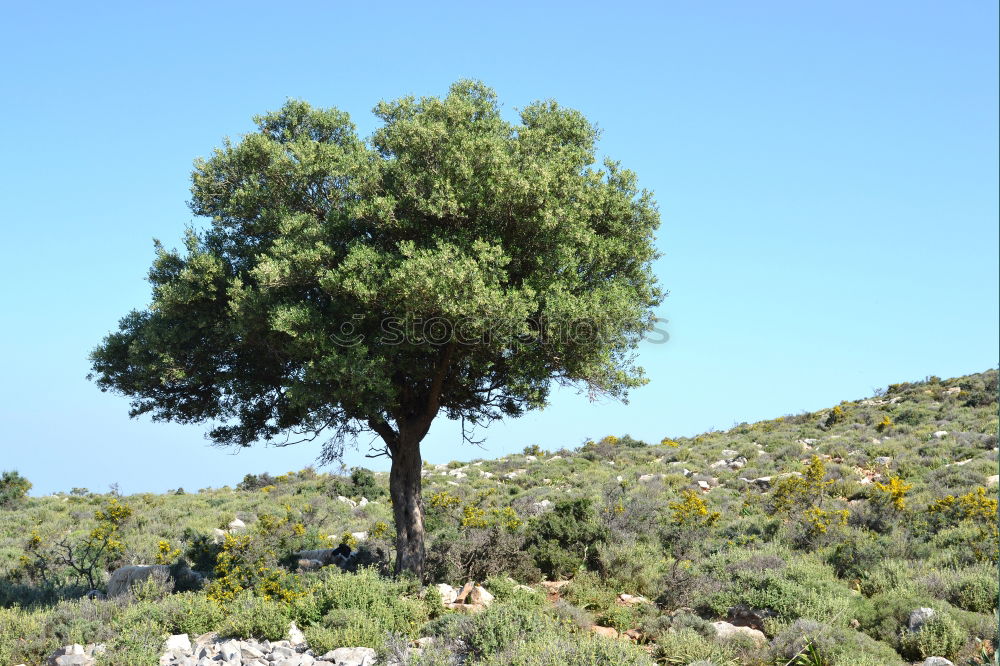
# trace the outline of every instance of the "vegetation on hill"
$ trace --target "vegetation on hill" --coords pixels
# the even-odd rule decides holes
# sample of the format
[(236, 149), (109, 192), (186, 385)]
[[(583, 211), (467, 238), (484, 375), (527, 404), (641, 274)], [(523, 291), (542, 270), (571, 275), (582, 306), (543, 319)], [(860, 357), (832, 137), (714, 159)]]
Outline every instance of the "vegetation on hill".
[[(407, 663), (450, 664), (461, 653), (469, 664), (789, 664), (901, 664), (939, 655), (960, 663), (981, 663), (997, 639), (997, 370), (964, 377), (893, 385), (869, 399), (846, 401), (829, 409), (651, 443), (614, 435), (572, 449), (546, 450), (541, 442), (503, 459), (424, 465), (422, 478), (428, 542), (425, 579), (391, 578), (394, 528), (386, 475), (359, 469), (345, 477), (307, 469), (279, 476), (249, 475), (239, 486), (122, 497), (79, 489), (44, 497), (25, 497), (26, 479), (5, 474), (0, 492), (0, 664), (36, 664), (65, 643), (106, 643), (105, 664), (155, 664), (165, 635), (217, 631), (224, 635), (277, 639), (294, 619), (316, 651), (359, 644), (397, 655), (408, 640), (430, 635), (439, 640)], [(179, 592), (162, 580), (149, 580), (124, 597), (107, 600), (82, 598), (119, 565), (157, 562), (177, 566), (182, 559), (208, 576), (204, 588)], [(498, 598), (485, 612), (471, 615), (446, 609), (431, 583), (459, 583), (480, 580)], [(293, 552), (343, 543), (358, 550), (351, 571), (297, 572)], [(718, 621), (757, 628), (725, 637), (710, 624)], [(594, 624), (630, 635), (616, 640), (594, 634)], [(569, 579), (557, 592), (539, 582)]]

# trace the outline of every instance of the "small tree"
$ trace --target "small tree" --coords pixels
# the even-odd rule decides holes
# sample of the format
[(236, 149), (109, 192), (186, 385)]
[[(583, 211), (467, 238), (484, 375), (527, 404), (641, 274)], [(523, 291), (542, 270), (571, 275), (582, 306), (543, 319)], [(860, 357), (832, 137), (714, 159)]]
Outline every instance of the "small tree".
[(359, 138), (346, 113), (291, 100), (281, 110), (256, 118), (258, 129), (195, 164), (191, 209), (212, 221), (208, 230), (188, 230), (185, 254), (158, 247), (150, 275), (153, 291), (151, 306), (131, 312), (92, 354), (93, 374), (100, 388), (130, 396), (132, 416), (150, 413), (155, 420), (215, 423), (208, 436), (219, 445), (249, 446), (262, 440), (283, 445), (328, 434), (321, 459), (338, 459), (345, 441), (368, 429), (382, 439), (378, 452), (391, 457), (390, 488), (396, 526), (397, 569), (421, 573), (424, 560), (420, 444), (440, 412), (470, 428), (544, 406), (552, 381), (620, 399), (645, 380), (634, 362), (634, 348), (653, 322), (651, 309), (663, 298), (651, 272), (658, 213), (650, 193), (637, 189), (635, 175), (611, 160), (594, 169), (597, 129), (579, 113), (547, 100), (526, 106), (517, 125), (503, 119), (494, 92), (478, 82), (459, 81), (444, 98), (405, 98), (378, 104), (373, 112), (384, 122), (367, 143)]
[(31, 482), (16, 471), (4, 471), (0, 477), (0, 507), (6, 507), (13, 506), (23, 501), (26, 497), (32, 486)]

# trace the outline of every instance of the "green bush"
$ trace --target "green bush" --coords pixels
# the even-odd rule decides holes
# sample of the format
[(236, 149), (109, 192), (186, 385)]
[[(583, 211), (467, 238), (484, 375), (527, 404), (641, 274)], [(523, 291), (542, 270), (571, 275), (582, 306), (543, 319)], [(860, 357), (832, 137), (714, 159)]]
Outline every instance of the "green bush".
[(774, 637), (770, 649), (770, 656), (778, 663), (788, 663), (804, 652), (810, 644), (815, 652), (828, 666), (893, 666), (902, 664), (900, 657), (890, 646), (876, 641), (865, 634), (846, 628), (832, 626), (801, 618), (785, 628)]
[(195, 636), (216, 630), (222, 623), (225, 616), (221, 607), (203, 594), (188, 592), (174, 595), (163, 600), (160, 604), (164, 627), (171, 634), (178, 634), (185, 633), (191, 636)]
[(545, 616), (533, 608), (509, 603), (495, 603), (484, 611), (475, 616), (471, 633), (467, 638), (469, 646), (476, 654), (481, 656), (496, 653), (504, 647), (526, 642), (540, 632), (552, 626)]
[(291, 620), (283, 604), (256, 596), (245, 591), (224, 606), (226, 616), (219, 629), (220, 636), (238, 638), (251, 638), (273, 640), (280, 640), (285, 638)]
[(979, 566), (962, 571), (948, 593), (948, 601), (958, 608), (978, 613), (992, 613), (996, 610), (999, 593), (997, 573), (995, 569), (987, 566)]
[(387, 631), (379, 620), (370, 617), (360, 610), (333, 609), (324, 617), (321, 624), (306, 627), (304, 631), (308, 644), (318, 655), (339, 647), (366, 647), (381, 649), (385, 643)]
[(593, 562), (596, 545), (606, 540), (606, 529), (598, 520), (590, 499), (577, 499), (558, 502), (552, 510), (532, 520), (528, 528), (526, 544), (538, 567), (543, 573), (553, 579), (559, 579), (573, 574), (586, 564)]
[(608, 664), (619, 666), (653, 666), (654, 662), (648, 653), (640, 647), (621, 641), (612, 641), (588, 635), (543, 635), (526, 642), (513, 644), (492, 654), (486, 655), (478, 664), (482, 666), (590, 666), (602, 666)]
[(6, 507), (10, 508), (19, 504), (26, 498), (28, 493), (32, 486), (30, 482), (16, 471), (4, 471), (0, 477), (0, 507)]
[(899, 641), (899, 651), (903, 656), (913, 660), (925, 659), (931, 656), (938, 656), (948, 658), (954, 658), (958, 651), (963, 645), (965, 641), (965, 634), (959, 624), (947, 614), (939, 612), (932, 617), (916, 632), (904, 631)]

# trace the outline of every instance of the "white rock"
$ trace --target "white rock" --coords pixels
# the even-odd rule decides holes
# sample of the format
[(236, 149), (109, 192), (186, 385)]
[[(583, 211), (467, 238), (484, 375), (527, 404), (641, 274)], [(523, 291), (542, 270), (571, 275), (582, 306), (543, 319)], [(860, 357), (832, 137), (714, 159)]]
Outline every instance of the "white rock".
[(356, 507), (357, 505), (354, 501), (349, 498), (343, 496), (339, 496), (338, 495), (337, 500), (343, 503), (349, 504), (352, 507)]
[(921, 662), (920, 666), (955, 666), (953, 662), (943, 657), (931, 656)]
[(987, 478), (986, 486), (989, 487), (997, 486), (1000, 482), (1000, 475), (993, 475)]
[(940, 439), (945, 437), (949, 434), (948, 431), (941, 430), (939, 431), (935, 431), (932, 436), (935, 438)]
[(228, 530), (240, 530), (245, 528), (246, 526), (244, 522), (238, 518), (234, 518), (228, 525)]
[(702, 491), (708, 491), (712, 488), (711, 487), (706, 481), (700, 480), (696, 483)]
[(537, 460), (537, 457), (532, 455), (527, 455), (526, 457), (525, 455), (525, 460), (529, 462), (533, 462)]
[(454, 603), (458, 594), (458, 590), (447, 584), (442, 583), (435, 586), (439, 593), (444, 604)]
[(374, 649), (365, 647), (342, 647), (328, 652), (322, 656), (323, 660), (332, 662), (337, 666), (375, 666), (377, 653)]
[(358, 507), (363, 507), (367, 506), (370, 502), (365, 497), (361, 497), (361, 498), (358, 503)]
[(721, 621), (711, 623), (717, 635), (721, 639), (725, 639), (736, 636), (745, 636), (760, 644), (767, 643), (767, 638), (761, 631), (747, 627), (739, 627), (727, 622)]
[(294, 621), (290, 623), (288, 631), (288, 641), (294, 646), (304, 645), (306, 641), (304, 634), (297, 626)]
[(190, 640), (187, 634), (172, 635), (167, 638), (162, 649), (165, 651), (177, 650), (185, 652), (190, 652), (192, 648)]
[(364, 531), (359, 532), (354, 532), (350, 535), (355, 539), (359, 541), (365, 541), (368, 537), (368, 533)]

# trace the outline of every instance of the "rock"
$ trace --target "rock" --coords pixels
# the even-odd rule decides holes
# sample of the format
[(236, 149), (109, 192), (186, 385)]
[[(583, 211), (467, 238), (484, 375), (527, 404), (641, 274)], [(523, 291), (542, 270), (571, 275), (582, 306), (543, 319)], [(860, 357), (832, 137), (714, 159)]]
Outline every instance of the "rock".
[(359, 501), (357, 507), (362, 508), (366, 506), (370, 503), (365, 497), (361, 497)]
[(943, 657), (932, 656), (927, 658), (922, 662), (921, 662), (920, 666), (955, 666), (953, 662)]
[(468, 596), (471, 592), (474, 586), (474, 582), (468, 581), (470, 582), (465, 583), (461, 589), (456, 596), (455, 603), (463, 604)]
[(475, 605), (488, 606), (494, 601), (494, 596), (480, 585), (475, 585), (469, 593), (466, 599), (466, 603)]
[(55, 666), (91, 666), (95, 663), (94, 659), (84, 654), (67, 654), (55, 658), (54, 662)]
[(342, 647), (328, 652), (322, 656), (322, 660), (331, 662), (337, 666), (373, 666), (376, 662), (376, 652), (374, 649), (365, 647)]
[(908, 619), (908, 629), (912, 632), (916, 632), (920, 630), (928, 620), (932, 618), (936, 613), (933, 608), (921, 607), (911, 612)]
[(527, 455), (526, 457), (525, 455), (525, 460), (529, 462), (533, 462), (537, 460), (537, 457), (532, 455)]
[(880, 456), (875, 458), (874, 462), (878, 465), (882, 465), (886, 466), (892, 463), (892, 457), (886, 456)]
[(986, 483), (986, 487), (990, 487), (997, 486), (1000, 482), (1000, 475), (993, 475), (988, 477)]
[(363, 541), (368, 538), (368, 534), (366, 531), (354, 532), (350, 534), (355, 540), (359, 541)]
[(606, 627), (594, 625), (590, 628), (592, 632), (596, 634), (605, 638), (616, 639), (620, 636), (617, 630), (611, 627)]
[(767, 638), (761, 631), (748, 627), (737, 626), (724, 621), (718, 621), (711, 624), (715, 628), (717, 636), (723, 640), (737, 636), (741, 636), (749, 638), (759, 644), (767, 643)]
[(725, 449), (720, 452), (721, 456), (727, 460), (732, 459), (738, 456), (739, 452), (735, 450), (729, 449)]
[(644, 604), (651, 603), (649, 599), (640, 595), (624, 594), (625, 593), (618, 595), (618, 599), (622, 604), (631, 606), (632, 605)]
[(666, 478), (664, 474), (643, 474), (638, 477), (639, 482), (648, 482), (653, 480)]
[(545, 499), (538, 502), (533, 503), (532, 506), (533, 509), (539, 512), (545, 511), (551, 508), (553, 504), (549, 499)]
[(419, 638), (414, 641), (417, 647), (424, 648), (428, 647), (432, 645), (436, 642), (436, 638), (429, 636)]
[(240, 659), (241, 651), (242, 647), (238, 641), (234, 640), (229, 640), (222, 643), (218, 646), (218, 652), (221, 656), (223, 661), (234, 661)]
[(708, 492), (711, 488), (711, 486), (706, 481), (700, 480), (697, 483), (698, 487), (704, 492)]
[[(963, 390), (959, 387), (950, 387), (944, 391), (944, 395), (957, 395)], [(932, 657), (932, 659), (941, 659), (936, 657)]]
[(240, 648), (241, 655), (243, 660), (264, 659), (266, 654), (255, 645), (247, 642), (243, 642)]
[(277, 659), (289, 659), (293, 657), (298, 653), (291, 647), (282, 645), (276, 645), (271, 648), (271, 655)]
[(435, 586), (442, 598), (442, 603), (447, 604), (454, 603), (458, 595), (458, 591), (450, 585), (442, 583)]
[(355, 502), (349, 498), (342, 496), (337, 496), (337, 500), (343, 503), (349, 504), (352, 508), (356, 508), (357, 506), (356, 502)]
[(166, 651), (171, 651), (175, 650), (185, 652), (189, 652), (193, 649), (188, 634), (184, 634), (172, 635), (168, 637), (164, 643), (163, 650)]
[(294, 621), (290, 623), (288, 631), (288, 641), (294, 646), (302, 646), (306, 644), (306, 640), (304, 634), (297, 626)]
[(234, 520), (230, 521), (227, 527), (230, 530), (240, 530), (245, 529), (246, 526), (244, 522), (238, 518), (234, 518)]
[(939, 439), (946, 437), (949, 434), (948, 431), (941, 430), (939, 431), (935, 431), (932, 435), (934, 438)]
[(226, 531), (219, 528), (213, 528), (213, 543), (220, 544), (224, 542), (226, 537), (227, 533)]

